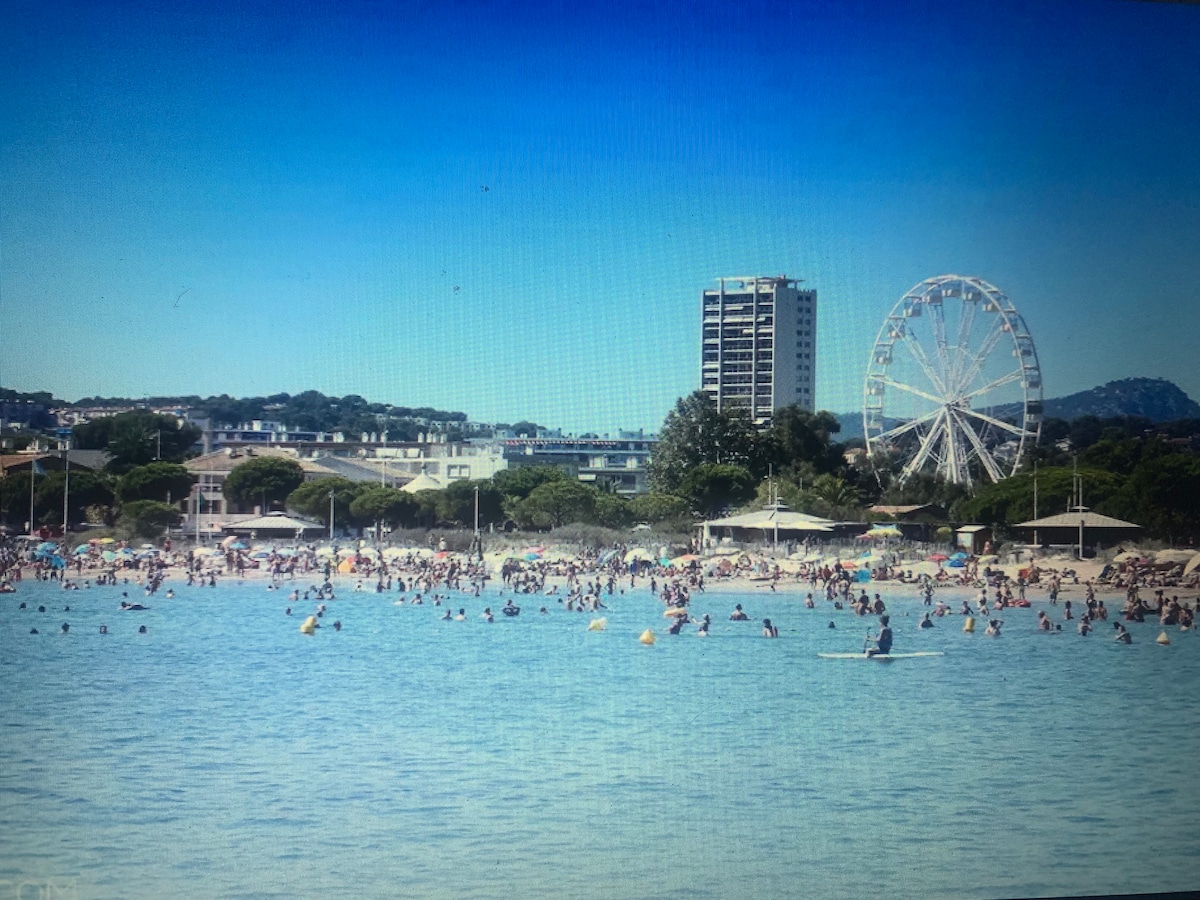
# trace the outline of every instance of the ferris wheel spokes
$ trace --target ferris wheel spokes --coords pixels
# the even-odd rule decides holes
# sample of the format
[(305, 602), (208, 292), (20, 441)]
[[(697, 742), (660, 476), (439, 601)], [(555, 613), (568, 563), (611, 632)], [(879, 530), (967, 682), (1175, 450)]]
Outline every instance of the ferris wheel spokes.
[[(1042, 384), (1036, 349), (1021, 315), (1002, 291), (978, 278), (944, 274), (918, 283), (897, 302), (881, 327), (870, 356), (864, 388), (863, 418), (868, 454), (875, 461), (896, 457), (903, 460), (898, 477), (901, 483), (924, 469), (959, 484), (971, 484), (981, 478), (996, 481), (1016, 473), (1025, 449), (1040, 431)], [(894, 352), (898, 343), (906, 347), (905, 353)]]

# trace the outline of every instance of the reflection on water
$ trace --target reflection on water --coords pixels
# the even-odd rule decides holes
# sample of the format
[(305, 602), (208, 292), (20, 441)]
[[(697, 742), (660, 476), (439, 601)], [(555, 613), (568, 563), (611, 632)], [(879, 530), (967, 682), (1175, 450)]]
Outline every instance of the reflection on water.
[[(586, 632), (587, 617), (561, 608), (483, 623), (477, 616), (496, 596), (467, 600), (468, 622), (439, 622), (438, 611), (359, 593), (329, 605), (346, 628), (304, 637), (281, 595), (256, 584), (212, 590), (179, 588), (177, 600), (154, 599), (145, 613), (117, 613), (119, 588), (71, 593), (29, 583), (0, 602), (0, 881), (72, 880), (80, 897), (180, 896), (731, 897), (876, 895), (977, 897), (1185, 889), (1200, 883), (1194, 845), (1200, 790), (1192, 772), (1200, 738), (1200, 641), (1173, 631), (1171, 647), (1155, 646), (1156, 625), (1133, 625), (1134, 646), (1114, 646), (1106, 635), (1034, 634), (1032, 610), (1008, 610), (1003, 638), (962, 635), (957, 617), (918, 632), (916, 600), (893, 603), (898, 649), (945, 649), (946, 656), (885, 664), (817, 659), (816, 652), (860, 650), (868, 621), (762, 594), (700, 596), (695, 611), (714, 615), (711, 637), (667, 636), (659, 606), (644, 592), (612, 598), (606, 632)], [(779, 624), (781, 640), (762, 640), (756, 616)], [(636, 636), (649, 625), (660, 633), (656, 647), (641, 647)], [(746, 605), (751, 622), (726, 622), (735, 601)]]

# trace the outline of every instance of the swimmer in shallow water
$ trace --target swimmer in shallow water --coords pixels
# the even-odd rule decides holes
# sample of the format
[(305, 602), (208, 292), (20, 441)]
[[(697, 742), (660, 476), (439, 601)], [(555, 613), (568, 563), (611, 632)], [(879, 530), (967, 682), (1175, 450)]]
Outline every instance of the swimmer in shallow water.
[(779, 635), (778, 629), (768, 617), (763, 620), (763, 636), (770, 638), (777, 638)]
[(986, 636), (999, 636), (1001, 632), (1002, 620), (996, 619), (990, 619), (987, 627), (984, 632)]
[(735, 605), (735, 609), (729, 617), (731, 621), (744, 621), (749, 619), (748, 615), (744, 612), (740, 603)]

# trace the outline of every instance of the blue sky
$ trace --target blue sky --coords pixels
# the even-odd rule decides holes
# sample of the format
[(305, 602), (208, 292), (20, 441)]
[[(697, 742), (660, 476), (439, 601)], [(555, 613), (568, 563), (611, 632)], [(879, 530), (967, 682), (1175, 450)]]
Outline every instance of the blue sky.
[(1200, 8), (1144, 2), (912, 3), (631, 4), (311, 3), (285, 10), (282, 4), (97, 2), (74, 5), (9, 0), (0, 56), (0, 385), (76, 399), (84, 395), (356, 393), (377, 401), (460, 410), (483, 422), (528, 419), (574, 431), (658, 427), (675, 399), (699, 385), (699, 293), (721, 275), (789, 273), (819, 291), (818, 405), (839, 411), (859, 408), (867, 353), (886, 312), (914, 282), (948, 272), (980, 276), (1007, 291), (1024, 315), (1039, 347), (1048, 397), (1128, 376), (1166, 377), (1200, 399)]

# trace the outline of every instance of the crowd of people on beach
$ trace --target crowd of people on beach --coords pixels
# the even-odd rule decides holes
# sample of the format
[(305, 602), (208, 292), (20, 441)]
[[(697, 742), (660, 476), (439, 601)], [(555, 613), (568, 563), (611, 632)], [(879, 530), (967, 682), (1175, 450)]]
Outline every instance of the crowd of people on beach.
[[(487, 562), (480, 556), (421, 549), (398, 550), (386, 555), (360, 541), (346, 549), (306, 547), (247, 554), (245, 544), (183, 550), (145, 545), (136, 553), (122, 543), (114, 550), (85, 545), (64, 556), (42, 544), (40, 551), (7, 539), (0, 544), (0, 593), (14, 593), (24, 577), (57, 583), (66, 591), (112, 586), (125, 588), (118, 611), (138, 612), (150, 607), (129, 597), (128, 588), (140, 589), (146, 598), (156, 595), (169, 577), (182, 578), (188, 587), (216, 587), (220, 581), (262, 578), (270, 591), (305, 582), (288, 593), (287, 616), (302, 603), (317, 603), (313, 621), (323, 618), (328, 605), (352, 582), (351, 592), (395, 596), (395, 605), (440, 606), (481, 599), (490, 586), (509, 598), (499, 610), (505, 618), (521, 615), (513, 597), (538, 596), (538, 614), (547, 616), (555, 605), (575, 614), (607, 611), (614, 598), (645, 586), (672, 620), (666, 632), (676, 636), (692, 625), (698, 637), (710, 634), (712, 613), (692, 614), (693, 598), (704, 594), (707, 586), (808, 589), (802, 605), (815, 610), (819, 602), (833, 611), (891, 621), (882, 594), (896, 584), (929, 608), (921, 615), (918, 628), (934, 628), (935, 621), (957, 613), (973, 624), (976, 617), (987, 623), (985, 635), (999, 636), (1003, 623), (1001, 610), (1031, 606), (1030, 593), (1036, 588), (1050, 609), (1057, 607), (1066, 583), (1084, 593), (1078, 621), (1070, 598), (1061, 605), (1062, 622), (1075, 621), (1076, 632), (1084, 637), (1109, 618), (1109, 610), (1096, 595), (1097, 585), (1068, 568), (1057, 571), (1031, 565), (1014, 574), (969, 557), (952, 578), (941, 577), (942, 569), (914, 573), (890, 560), (870, 571), (869, 580), (851, 562), (816, 560), (785, 568), (764, 558), (744, 566), (740, 559), (689, 557), (683, 565), (652, 559), (627, 560), (622, 548), (546, 558), (511, 556)], [(1123, 622), (1156, 621), (1186, 630), (1194, 626), (1194, 608), (1157, 586), (1149, 602), (1139, 592), (1160, 582), (1154, 570), (1129, 568), (1113, 580), (1126, 590), (1120, 617)], [(964, 599), (957, 611), (937, 594), (947, 589), (957, 592), (969, 586), (978, 590), (974, 605)], [(1045, 608), (1037, 613), (1036, 630), (1062, 630)], [(763, 617), (762, 635), (778, 638), (778, 625)], [(728, 616), (731, 622), (750, 621), (740, 602)], [(443, 620), (466, 620), (466, 605), (454, 616), (447, 608)], [(496, 621), (490, 605), (479, 616), (486, 622)], [(1130, 634), (1122, 625), (1115, 638), (1127, 643)]]

